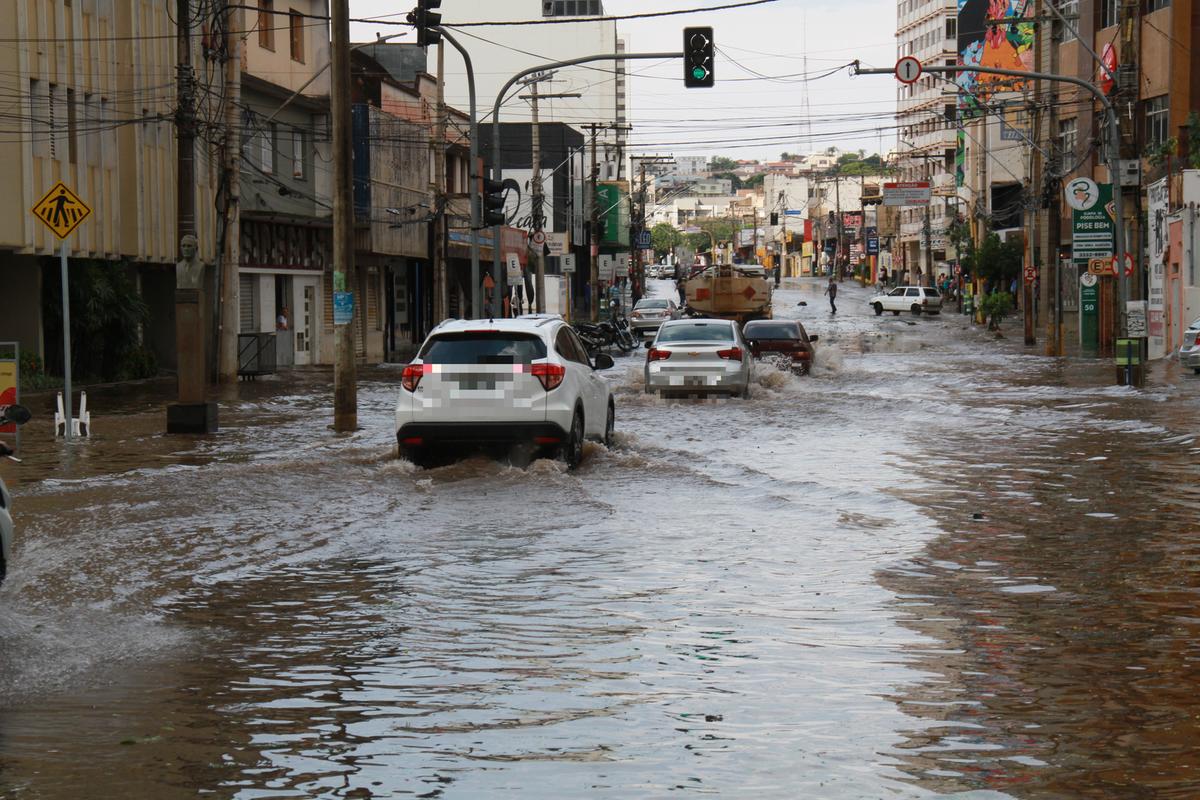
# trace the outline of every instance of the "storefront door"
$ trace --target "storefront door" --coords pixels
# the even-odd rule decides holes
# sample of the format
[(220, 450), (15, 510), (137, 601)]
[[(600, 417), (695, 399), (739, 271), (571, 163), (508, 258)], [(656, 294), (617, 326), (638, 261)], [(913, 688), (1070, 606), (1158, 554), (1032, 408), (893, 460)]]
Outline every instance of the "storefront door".
[(317, 278), (306, 276), (293, 278), (295, 334), (295, 365), (300, 366), (312, 364), (316, 343), (315, 339), (318, 308), (317, 299)]

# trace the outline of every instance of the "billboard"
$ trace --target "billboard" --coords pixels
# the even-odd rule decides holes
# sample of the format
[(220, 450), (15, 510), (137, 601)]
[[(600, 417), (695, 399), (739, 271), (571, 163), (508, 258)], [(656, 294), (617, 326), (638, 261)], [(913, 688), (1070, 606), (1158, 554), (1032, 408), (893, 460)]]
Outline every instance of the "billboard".
[(596, 197), (598, 216), (601, 221), (602, 229), (601, 243), (609, 245), (629, 246), (629, 216), (628, 183), (624, 181), (600, 182), (596, 188)]
[[(958, 0), (958, 64), (1030, 71), (1034, 66), (1034, 0)], [(965, 119), (981, 116), (992, 95), (1000, 91), (1021, 91), (1030, 87), (1030, 82), (1006, 76), (961, 71), (957, 76), (959, 117)]]
[(553, 170), (542, 169), (543, 193), (542, 201), (539, 208), (534, 207), (532, 193), (532, 182), (533, 172), (529, 169), (505, 169), (503, 173), (503, 181), (505, 201), (504, 211), (508, 226), (530, 232), (539, 229), (549, 231), (554, 228), (553, 213), (555, 201), (553, 187)]

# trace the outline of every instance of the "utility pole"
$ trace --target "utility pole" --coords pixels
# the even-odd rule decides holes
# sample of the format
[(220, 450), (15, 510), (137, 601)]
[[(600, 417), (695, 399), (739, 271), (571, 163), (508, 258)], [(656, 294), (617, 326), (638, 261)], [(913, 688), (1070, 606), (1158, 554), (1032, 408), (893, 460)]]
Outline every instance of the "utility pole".
[[(182, 237), (186, 235), (196, 236), (195, 217), (195, 167), (194, 160), (195, 140), (194, 75), (192, 63), (191, 20), (191, 0), (176, 0), (177, 41), (177, 104), (176, 115), (178, 146), (177, 155), (177, 248)], [(178, 259), (183, 260), (182, 253), (177, 249)]]
[[(349, 49), (349, 19), (348, 0), (332, 0), (330, 4), (332, 82), (330, 86), (333, 148), (333, 275), (335, 334), (334, 409), (334, 430), (340, 432), (357, 430), (357, 394), (354, 314), (359, 311), (354, 306), (357, 279), (354, 261), (354, 214), (352, 188), (351, 107), (351, 83)], [(339, 306), (343, 311), (347, 303), (350, 307), (352, 318), (338, 322)]]
[(236, 383), (238, 376), (237, 338), (239, 321), (238, 282), (238, 266), (240, 262), (240, 170), (242, 155), (240, 130), (242, 109), (240, 103), (241, 55), (244, 9), (225, 0), (226, 57), (225, 68), (225, 133), (221, 168), (225, 171), (224, 240), (218, 244), (225, 249), (220, 255), (220, 269), (217, 280), (219, 302), (218, 321), (215, 332), (217, 377), (220, 384)]
[(433, 220), (434, 224), (433, 263), (434, 324), (449, 318), (449, 297), (446, 256), (447, 220), (446, 139), (447, 116), (444, 100), (444, 44), (439, 40), (437, 50), (436, 116), (431, 144), (434, 168), (433, 183)]
[[(1121, 195), (1116, 207), (1120, 210), (1128, 209), (1131, 213), (1117, 215), (1116, 224), (1123, 236), (1127, 220), (1130, 237), (1117, 240), (1127, 242), (1126, 246), (1115, 248), (1114, 265), (1119, 291), (1114, 291), (1113, 336), (1113, 356), (1129, 357), (1132, 353), (1119, 351), (1118, 339), (1127, 329), (1126, 316), (1129, 300), (1142, 297), (1141, 286), (1139, 219), (1137, 198), (1141, 193), (1140, 181), (1128, 193), (1124, 185), (1118, 160), (1118, 171), (1110, 176), (1113, 195)], [(1114, 155), (1120, 159), (1140, 159), (1137, 143), (1137, 118), (1134, 112), (1138, 98), (1141, 15), (1141, 4), (1133, 0), (1120, 0), (1120, 43), (1121, 63), (1117, 71), (1116, 91), (1118, 102), (1125, 104), (1128, 113), (1118, 115), (1120, 135), (1120, 152)], [(1147, 338), (1137, 339), (1137, 364), (1116, 367), (1118, 384), (1143, 385)], [(1124, 275), (1124, 256), (1132, 253), (1135, 266), (1132, 278)], [(1131, 203), (1123, 203), (1123, 199), (1132, 199)]]
[(840, 261), (842, 256), (843, 244), (843, 221), (840, 203), (840, 175), (835, 175), (835, 205), (836, 217), (835, 222), (837, 243), (835, 251), (835, 257), (833, 266), (833, 270), (839, 283), (841, 282), (842, 274), (841, 265)]
[[(534, 234), (544, 233), (542, 210), (544, 202), (544, 193), (541, 172), (540, 127), (538, 112), (538, 83), (542, 80), (549, 79), (549, 75), (535, 76), (529, 83), (531, 108), (531, 141), (532, 147), (531, 170), (531, 221)], [(544, 294), (545, 290), (545, 245), (534, 242), (533, 247), (535, 274), (535, 312), (544, 314), (545, 308)]]
[[(552, 80), (552, 73), (535, 74), (526, 82), (530, 89), (530, 95), (521, 95), (518, 99), (528, 99), (531, 104), (531, 208), (530, 215), (533, 233), (544, 232), (544, 189), (542, 177), (539, 111), (539, 99), (564, 98), (581, 98), (581, 93), (538, 94), (538, 82)], [(534, 256), (535, 274), (534, 288), (535, 296), (535, 312), (545, 313), (545, 245), (534, 243), (531, 248)]]
[(589, 176), (590, 190), (587, 197), (587, 206), (589, 208), (590, 228), (590, 279), (591, 289), (590, 316), (592, 322), (599, 321), (599, 275), (598, 271), (599, 235), (599, 208), (596, 200), (598, 172), (597, 151), (597, 132), (603, 125), (596, 123), (589, 123), (580, 127), (588, 128), (591, 138), (591, 164)]
[[(1024, 269), (1034, 268), (1034, 235), (1035, 218), (1032, 191), (1034, 184), (1035, 159), (1039, 153), (1033, 145), (1037, 140), (1039, 135), (1036, 107), (1026, 92), (1025, 97), (1029, 115), (1031, 133), (1027, 147), (1028, 159), (1026, 173), (1026, 186), (1030, 191), (1025, 199), (1025, 207), (1026, 216), (1024, 242)], [(1024, 330), (1024, 345), (1029, 346), (1036, 345), (1033, 282), (1026, 279), (1023, 269), (1021, 278)]]

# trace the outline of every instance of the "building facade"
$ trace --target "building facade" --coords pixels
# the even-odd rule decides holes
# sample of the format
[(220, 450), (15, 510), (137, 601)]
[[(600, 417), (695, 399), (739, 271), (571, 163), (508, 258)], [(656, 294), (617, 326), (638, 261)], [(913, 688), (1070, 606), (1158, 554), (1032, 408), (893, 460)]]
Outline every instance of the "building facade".
[[(898, 265), (928, 274), (936, 271), (935, 265), (946, 260), (948, 247), (947, 232), (955, 211), (953, 180), (957, 134), (956, 88), (950, 76), (927, 73), (912, 84), (897, 83), (897, 106), (898, 142), (895, 179), (905, 181), (930, 181), (936, 191), (927, 215), (924, 207), (903, 208), (899, 214)], [(954, 66), (957, 58), (958, 0), (900, 0), (897, 9), (897, 57), (912, 56), (929, 65)]]
[[(51, 0), (3, 0), (0, 13), (16, 43), (0, 47), (0, 89), (9, 100), (0, 114), (11, 133), (0, 139), (0, 157), (6, 167), (0, 181), (0, 263), (4, 284), (0, 294), (0, 340), (17, 340), (23, 349), (42, 358), (51, 372), (62, 369), (61, 316), (57, 309), (59, 240), (29, 212), (33, 205), (61, 179), (92, 209), (92, 215), (69, 236), (66, 246), (73, 276), (86, 282), (88, 263), (103, 264), (107, 275), (122, 274), (132, 288), (126, 300), (145, 305), (147, 314), (127, 352), (141, 348), (143, 361), (167, 367), (174, 366), (174, 264), (177, 260), (175, 92), (177, 51), (175, 26), (166, 8), (127, 0), (98, 4)], [(213, 258), (215, 150), (201, 137), (195, 147), (196, 180), (194, 201), (201, 259)], [(199, 37), (194, 37), (190, 54), (199, 74), (213, 67)], [(100, 375), (101, 365), (86, 363), (87, 354), (76, 352), (76, 375)], [(211, 112), (204, 95), (198, 110), (201, 117)]]

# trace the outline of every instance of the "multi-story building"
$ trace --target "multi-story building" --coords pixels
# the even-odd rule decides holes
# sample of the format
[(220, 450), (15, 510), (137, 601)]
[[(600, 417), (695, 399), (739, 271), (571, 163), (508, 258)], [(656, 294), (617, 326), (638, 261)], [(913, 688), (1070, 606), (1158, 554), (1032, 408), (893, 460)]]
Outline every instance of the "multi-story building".
[[(440, 8), (444, 23), (489, 21), (507, 22), (548, 17), (572, 17), (580, 22), (549, 26), (546, 35), (533, 35), (533, 30), (525, 26), (504, 25), (471, 27), (471, 38), (463, 43), (470, 50), (475, 68), (476, 89), (481, 119), (491, 111), (500, 87), (519, 71), (545, 63), (574, 58), (583, 54), (624, 53), (626, 43), (618, 36), (615, 21), (598, 19), (606, 14), (601, 0), (512, 0), (500, 4), (491, 0), (452, 0)], [(576, 125), (589, 122), (607, 126), (598, 133), (601, 180), (624, 178), (625, 124), (627, 117), (626, 61), (605, 61), (554, 70), (552, 78), (539, 84), (541, 94), (579, 93), (582, 97), (547, 99), (539, 101), (539, 118), (543, 121), (561, 121)], [(468, 91), (465, 71), (456, 53), (451, 50), (446, 53), (446, 101), (458, 108), (467, 107)], [(512, 99), (502, 104), (501, 122), (531, 122), (530, 102)]]
[[(44, 357), (50, 370), (62, 369), (59, 311), (43, 307), (44, 298), (57, 293), (58, 265), (47, 258), (59, 254), (61, 244), (29, 211), (60, 179), (92, 208), (92, 215), (67, 239), (66, 248), (76, 281), (89, 281), (83, 262), (103, 263), (102, 280), (121, 274), (136, 296), (121, 298), (133, 304), (140, 298), (149, 311), (135, 342), (105, 343), (128, 348), (140, 346), (162, 366), (174, 365), (174, 264), (177, 259), (175, 93), (177, 50), (174, 21), (167, 7), (125, 0), (97, 4), (39, 0), (11, 0), (0, 5), (10, 43), (0, 47), (0, 89), (7, 99), (0, 113), (9, 134), (0, 141), (0, 161), (6, 165), (0, 186), (0, 340), (17, 340), (25, 351)], [(202, 259), (211, 260), (214, 254), (213, 151), (202, 138), (196, 145), (195, 219)], [(219, 66), (205, 60), (209, 53), (197, 35), (190, 52), (198, 74), (220, 74)], [(76, 374), (99, 375), (99, 365), (86, 363), (87, 353), (75, 352)], [(212, 110), (202, 101), (201, 115)]]
[(259, 0), (257, 12), (247, 12), (255, 32), (244, 39), (240, 89), (240, 194), (237, 239), (232, 253), (238, 268), (236, 292), (242, 360), (248, 355), (249, 335), (267, 333), (279, 366), (333, 363), (332, 313), (323, 312), (333, 302), (326, 275), (332, 275), (331, 185), (330, 144), (327, 129), (329, 110), (329, 43), (326, 27), (305, 24), (304, 14), (327, 14), (325, 0), (298, 0), (285, 11), (271, 0)]
[[(927, 73), (911, 85), (897, 84), (897, 119), (900, 144), (896, 178), (906, 181), (927, 180), (937, 188), (928, 215), (930, 231), (926, 232), (926, 209), (913, 207), (900, 211), (899, 253), (898, 265), (909, 269), (918, 268), (925, 274), (935, 273), (934, 264), (947, 258), (947, 232), (952, 215), (953, 178), (956, 148), (956, 90), (951, 77)], [(957, 0), (900, 0), (897, 9), (896, 45), (898, 57), (914, 56), (924, 64), (953, 67), (956, 63), (958, 29)]]
[[(1132, 5), (1106, 0), (1090, 4), (1067, 2), (1060, 5), (1069, 23), (1055, 22), (1038, 41), (1038, 69), (1101, 82), (1118, 111), (1125, 168), (1116, 183), (1123, 187), (1128, 250), (1139, 255), (1139, 280), (1133, 282), (1132, 297), (1148, 299), (1148, 356), (1153, 359), (1172, 354), (1191, 319), (1188, 315), (1196, 306), (1195, 271), (1164, 243), (1168, 228), (1163, 220), (1200, 194), (1188, 197), (1178, 169), (1191, 156), (1189, 114), (1200, 106), (1200, 52), (1193, 0), (1156, 0)], [(1072, 258), (1072, 211), (1063, 200), (1062, 187), (1081, 176), (1103, 183), (1112, 180), (1106, 165), (1105, 120), (1099, 104), (1088, 94), (1070, 86), (1044, 81), (1038, 87), (1038, 107), (1046, 109), (1039, 144), (1049, 154), (1036, 187), (1044, 196), (1049, 224), (1042, 225), (1037, 243), (1043, 290), (1042, 307), (1053, 308), (1055, 287), (1050, 269), (1057, 258), (1061, 282), (1057, 288), (1066, 321), (1065, 345), (1081, 344), (1078, 320), (1080, 272), (1087, 264)], [(1116, 68), (1112, 87), (1085, 44)], [(1147, 199), (1149, 189), (1170, 174), (1170, 189)], [(1112, 331), (1100, 330), (1096, 350), (1105, 353)], [(1137, 209), (1155, 205), (1158, 219), (1147, 220)], [(1130, 14), (1130, 25), (1121, 25), (1121, 13)]]

